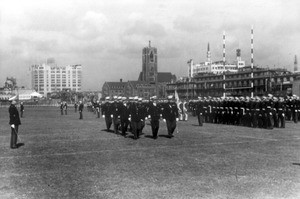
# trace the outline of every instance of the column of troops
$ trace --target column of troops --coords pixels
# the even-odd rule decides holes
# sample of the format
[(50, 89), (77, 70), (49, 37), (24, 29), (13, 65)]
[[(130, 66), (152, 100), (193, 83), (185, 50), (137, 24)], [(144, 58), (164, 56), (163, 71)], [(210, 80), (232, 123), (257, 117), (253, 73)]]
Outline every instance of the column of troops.
[(273, 129), (274, 127), (279, 128), (285, 128), (285, 120), (291, 120), (297, 123), (300, 118), (300, 102), (299, 97), (295, 95), (286, 97), (287, 98), (279, 97), (279, 98), (269, 95), (266, 97), (233, 97), (217, 98), (205, 97), (203, 98), (199, 97), (198, 100), (191, 100), (189, 103), (189, 108), (193, 115), (198, 117), (199, 126), (201, 126), (205, 123), (212, 123), (234, 125), (238, 125), (256, 128), (260, 128)]
[(153, 139), (157, 139), (158, 134), (160, 119), (163, 119), (167, 126), (168, 134), (167, 136), (170, 138), (174, 136), (173, 134), (176, 128), (176, 123), (179, 119), (178, 107), (173, 98), (173, 96), (169, 96), (167, 100), (158, 100), (156, 96), (151, 97), (150, 100), (143, 100), (142, 98), (134, 97), (119, 97), (115, 96), (112, 100), (110, 97), (106, 97), (104, 102), (100, 106), (98, 101), (93, 107), (101, 108), (101, 113), (103, 118), (105, 118), (106, 125), (107, 131), (110, 131), (110, 128), (113, 127), (113, 131), (118, 134), (125, 136), (127, 135), (127, 131), (131, 131), (133, 133), (134, 139), (138, 139), (142, 132), (145, 125), (145, 121), (149, 119), (151, 126)]

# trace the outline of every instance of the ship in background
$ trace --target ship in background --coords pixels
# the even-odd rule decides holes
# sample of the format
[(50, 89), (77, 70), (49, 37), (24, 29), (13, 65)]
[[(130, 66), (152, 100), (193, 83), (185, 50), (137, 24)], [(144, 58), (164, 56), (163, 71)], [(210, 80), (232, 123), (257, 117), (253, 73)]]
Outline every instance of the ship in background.
[(247, 96), (251, 97), (258, 96), (266, 96), (271, 93), (275, 96), (280, 96), (284, 97), (293, 94), (300, 95), (300, 72), (298, 69), (297, 58), (295, 55), (294, 66), (294, 73), (283, 68), (272, 68), (274, 69), (258, 67), (254, 65), (253, 30), (253, 25), (251, 31), (251, 65), (247, 66), (241, 58), (241, 49), (236, 49), (236, 60), (233, 64), (226, 61), (225, 50), (225, 45), (226, 41), (225, 32), (223, 32), (223, 57), (222, 61), (212, 62), (211, 56), (209, 43), (207, 49), (207, 60), (204, 62), (195, 64), (191, 58), (188, 62), (188, 72), (189, 76), (180, 78), (177, 82), (171, 83), (168, 84), (166, 90), (169, 95), (174, 94), (176, 90), (180, 99), (194, 99), (199, 96), (204, 97), (212, 97)]

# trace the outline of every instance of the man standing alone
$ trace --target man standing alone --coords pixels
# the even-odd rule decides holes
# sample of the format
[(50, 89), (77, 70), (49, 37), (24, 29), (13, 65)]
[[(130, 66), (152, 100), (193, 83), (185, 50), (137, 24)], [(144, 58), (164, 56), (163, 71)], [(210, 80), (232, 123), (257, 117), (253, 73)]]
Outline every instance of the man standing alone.
[(21, 122), (19, 117), (19, 113), (15, 105), (16, 103), (17, 102), (13, 100), (10, 105), (9, 110), (10, 119), (9, 123), (11, 127), (11, 138), (10, 147), (13, 149), (17, 148), (17, 144), (18, 128), (20, 124), (21, 126)]
[(23, 117), (24, 107), (23, 102), (21, 102), (20, 105), (21, 119)]
[(83, 101), (78, 102), (80, 103), (79, 107), (79, 111), (80, 117), (79, 119), (83, 119), (82, 111), (83, 111), (84, 106), (82, 102)]

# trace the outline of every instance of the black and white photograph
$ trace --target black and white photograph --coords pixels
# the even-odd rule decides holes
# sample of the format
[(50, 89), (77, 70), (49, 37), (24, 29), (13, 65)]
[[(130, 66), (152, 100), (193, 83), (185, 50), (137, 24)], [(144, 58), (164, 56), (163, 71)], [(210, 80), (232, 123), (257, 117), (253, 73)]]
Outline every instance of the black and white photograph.
[(24, 0), (0, 0), (0, 189), (0, 199), (39, 199), (43, 198), (98, 199), (295, 199), (300, 198), (300, 2), (295, 0)]

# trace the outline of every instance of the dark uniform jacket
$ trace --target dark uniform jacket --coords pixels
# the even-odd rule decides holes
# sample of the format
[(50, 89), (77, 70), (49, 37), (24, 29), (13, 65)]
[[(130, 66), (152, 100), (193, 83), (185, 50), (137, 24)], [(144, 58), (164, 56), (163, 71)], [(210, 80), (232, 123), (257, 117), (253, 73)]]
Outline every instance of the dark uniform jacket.
[(15, 125), (21, 125), (20, 116), (19, 118), (19, 113), (15, 105), (11, 104), (9, 108), (10, 121), (9, 122), (10, 125), (14, 124)]
[(133, 103), (130, 105), (129, 112), (131, 117), (131, 121), (136, 122), (138, 122), (145, 119), (146, 115), (146, 111), (143, 105), (138, 103)]
[(112, 114), (111, 109), (112, 104), (108, 102), (107, 102), (103, 104), (101, 109), (102, 115), (109, 116)]
[(170, 102), (172, 103), (166, 103), (163, 108), (163, 115), (162, 113), (163, 118), (170, 121), (174, 121), (175, 119), (179, 117), (178, 108), (176, 103), (174, 102)]
[(80, 104), (79, 107), (79, 111), (82, 112), (83, 110), (84, 105), (82, 104)]
[(152, 120), (159, 120), (160, 118), (160, 114), (162, 113), (161, 106), (160, 104), (156, 104), (156, 106), (152, 103), (150, 103), (148, 109), (148, 115), (150, 115)]

